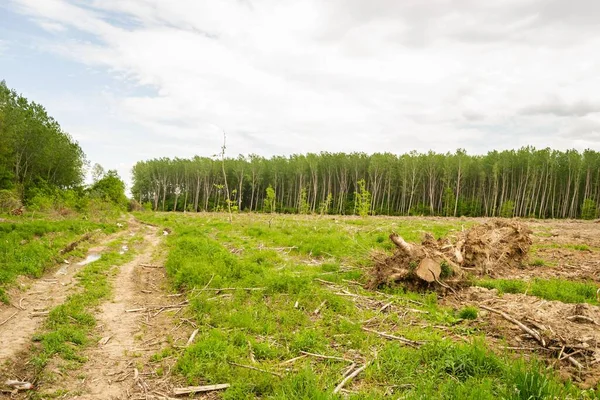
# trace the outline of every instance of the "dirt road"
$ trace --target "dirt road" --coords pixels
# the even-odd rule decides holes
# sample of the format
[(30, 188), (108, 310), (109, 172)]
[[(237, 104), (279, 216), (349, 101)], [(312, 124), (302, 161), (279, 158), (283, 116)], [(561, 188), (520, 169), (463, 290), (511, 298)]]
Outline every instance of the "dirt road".
[[(135, 259), (114, 269), (111, 281), (113, 288), (113, 297), (104, 302), (96, 311), (97, 326), (94, 333), (99, 343), (83, 351), (87, 361), (75, 369), (64, 368), (67, 362), (57, 358), (52, 360), (41, 375), (36, 377), (21, 377), (17, 361), (28, 358), (33, 335), (40, 328), (45, 318), (45, 312), (62, 303), (69, 294), (78, 289), (75, 276), (82, 265), (64, 266), (32, 284), (31, 288), (21, 295), (23, 300), (17, 299), (15, 306), (20, 302), (23, 309), (4, 307), (0, 310), (0, 322), (9, 319), (0, 329), (0, 362), (15, 366), (6, 368), (1, 384), (6, 379), (37, 379), (36, 389), (43, 398), (58, 393), (62, 394), (61, 398), (94, 399), (131, 399), (140, 394), (142, 398), (157, 398), (166, 397), (161, 390), (170, 390), (170, 377), (159, 377), (154, 368), (162, 371), (163, 365), (150, 363), (150, 357), (158, 352), (169, 336), (185, 343), (190, 330), (174, 321), (175, 314), (181, 312), (185, 305), (180, 295), (169, 295), (166, 290), (165, 272), (162, 266), (163, 258), (159, 247), (163, 233), (155, 227), (140, 224), (132, 219), (127, 234), (140, 236), (144, 239), (134, 247)], [(93, 249), (93, 253), (102, 254), (102, 247)], [(32, 312), (42, 312), (39, 317), (33, 317)], [(170, 370), (172, 365), (165, 365)]]

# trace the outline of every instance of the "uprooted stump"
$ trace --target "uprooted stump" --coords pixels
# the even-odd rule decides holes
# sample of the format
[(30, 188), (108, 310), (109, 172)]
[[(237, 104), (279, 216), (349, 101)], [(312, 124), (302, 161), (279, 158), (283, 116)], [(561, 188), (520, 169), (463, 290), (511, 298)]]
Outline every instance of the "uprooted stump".
[(498, 219), (472, 228), (463, 233), (464, 246), (462, 251), (464, 256), (463, 267), (476, 269), (479, 274), (493, 276), (503, 269), (519, 268), (524, 262), (532, 242), (531, 236), (532, 232), (528, 227), (516, 221)]
[(494, 271), (521, 265), (531, 245), (531, 230), (515, 221), (505, 220), (493, 220), (459, 233), (453, 238), (442, 238), (437, 240), (430, 234), (426, 234), (421, 244), (409, 243), (393, 232), (389, 238), (396, 246), (396, 252), (391, 256), (376, 259), (368, 287), (374, 288), (386, 284), (402, 282), (425, 287), (433, 283), (446, 287), (448, 283), (455, 286), (465, 281), (467, 271), (479, 275), (493, 275)]

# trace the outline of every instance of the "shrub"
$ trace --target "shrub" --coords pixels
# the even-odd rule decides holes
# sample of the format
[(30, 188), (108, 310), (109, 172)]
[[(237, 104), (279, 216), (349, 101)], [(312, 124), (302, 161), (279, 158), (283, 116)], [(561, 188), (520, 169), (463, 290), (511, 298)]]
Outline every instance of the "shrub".
[(141, 211), (143, 210), (143, 206), (137, 201), (134, 199), (130, 199), (128, 203), (128, 211)]
[(8, 212), (14, 209), (21, 207), (21, 202), (19, 198), (15, 192), (10, 190), (0, 190), (0, 212)]

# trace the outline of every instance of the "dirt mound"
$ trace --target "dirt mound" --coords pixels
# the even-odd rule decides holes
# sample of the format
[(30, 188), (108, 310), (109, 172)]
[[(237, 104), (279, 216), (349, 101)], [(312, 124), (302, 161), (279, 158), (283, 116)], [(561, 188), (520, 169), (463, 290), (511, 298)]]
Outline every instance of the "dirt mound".
[(437, 240), (430, 234), (426, 234), (421, 244), (410, 244), (395, 233), (390, 234), (390, 239), (397, 247), (395, 253), (388, 257), (379, 255), (375, 257), (375, 265), (371, 273), (372, 277), (368, 286), (374, 288), (384, 284), (391, 284), (397, 282), (413, 283), (418, 286), (428, 285), (434, 283), (447, 287), (447, 283), (458, 285), (465, 280), (466, 272), (494, 276), (495, 271), (520, 266), (526, 257), (532, 242), (530, 229), (516, 221), (508, 220), (493, 220), (459, 233), (451, 238), (442, 238)]

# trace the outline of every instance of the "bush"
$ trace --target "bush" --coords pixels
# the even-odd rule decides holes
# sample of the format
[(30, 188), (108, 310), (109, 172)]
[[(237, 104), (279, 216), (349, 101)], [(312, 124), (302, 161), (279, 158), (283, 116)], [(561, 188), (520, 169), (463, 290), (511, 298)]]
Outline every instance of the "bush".
[(139, 202), (133, 199), (130, 199), (128, 205), (128, 211), (142, 211), (144, 208)]
[(116, 171), (110, 169), (105, 176), (94, 184), (90, 189), (90, 194), (92, 198), (98, 198), (112, 203), (119, 206), (124, 207), (127, 205), (127, 199), (125, 195), (125, 185), (118, 175)]
[(18, 196), (14, 191), (8, 190), (0, 190), (0, 212), (8, 212), (17, 208), (21, 207), (22, 204)]

